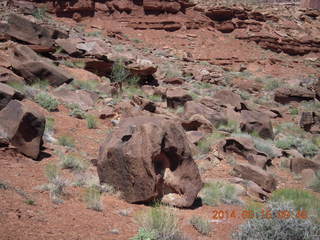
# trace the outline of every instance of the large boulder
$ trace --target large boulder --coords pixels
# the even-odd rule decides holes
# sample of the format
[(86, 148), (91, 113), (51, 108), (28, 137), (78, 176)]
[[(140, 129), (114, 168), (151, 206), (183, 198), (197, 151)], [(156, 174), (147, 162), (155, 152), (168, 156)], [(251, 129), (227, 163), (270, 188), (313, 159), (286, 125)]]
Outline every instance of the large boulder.
[(5, 84), (0, 83), (0, 110), (1, 110), (5, 107), (6, 107), (9, 102), (14, 99), (21, 100), (24, 98), (24, 95), (15, 89)]
[(269, 138), (272, 139), (274, 138), (274, 135), (272, 126), (270, 118), (268, 115), (261, 112), (255, 111), (251, 111), (243, 110), (245, 111), (241, 111), (241, 118), (240, 127), (242, 131), (246, 132), (251, 133), (255, 132), (256, 133), (261, 137), (265, 139)]
[(294, 173), (298, 174), (302, 172), (302, 170), (307, 169), (313, 169), (316, 173), (319, 169), (320, 171), (320, 162), (318, 162), (305, 158), (292, 158), (290, 162), (290, 168)]
[(76, 15), (83, 16), (92, 16), (94, 15), (95, 7), (95, 1), (93, 0), (53, 0), (53, 6), (58, 17), (59, 16), (66, 16), (70, 17), (71, 16), (75, 18)]
[(264, 170), (259, 167), (248, 164), (242, 163), (238, 163), (234, 168), (233, 170), (235, 175), (238, 177), (255, 182), (257, 184), (264, 190), (268, 192), (271, 192), (275, 190), (277, 184), (276, 180), (273, 176), (273, 175)]
[(98, 99), (98, 95), (95, 93), (84, 90), (77, 90), (73, 91), (68, 89), (63, 86), (61, 86), (53, 91), (52, 93), (57, 99), (66, 104), (73, 105), (77, 105), (83, 110), (88, 110), (92, 108), (95, 104)]
[(145, 203), (153, 200), (160, 199), (164, 202), (177, 207), (190, 207), (194, 201), (203, 184), (201, 180), (197, 166), (193, 160), (189, 142), (181, 126), (174, 121), (165, 119), (160, 117), (136, 117), (123, 119), (118, 128), (109, 135), (101, 146), (97, 166), (100, 182), (109, 184), (121, 191), (125, 200), (131, 203)]
[(304, 129), (306, 131), (310, 131), (312, 132), (314, 126), (320, 126), (320, 115), (315, 112), (302, 112), (300, 120), (300, 127)]
[(285, 104), (289, 103), (293, 101), (295, 102), (308, 101), (313, 100), (315, 97), (315, 93), (312, 91), (301, 87), (289, 88), (284, 87), (282, 88), (278, 88), (275, 93), (274, 98), (275, 101), (280, 103)]
[(225, 111), (225, 108), (221, 107), (220, 105), (208, 104), (208, 101), (205, 101), (205, 98), (198, 101), (199, 100), (193, 101), (187, 101), (184, 106), (184, 112), (183, 116), (186, 120), (190, 120), (191, 117), (195, 115), (201, 115), (211, 123), (215, 126), (219, 126), (218, 125), (223, 123), (227, 123), (227, 119)]
[(67, 36), (66, 34), (56, 29), (53, 29), (47, 26), (45, 27), (31, 21), (26, 17), (15, 14), (11, 14), (8, 19), (8, 23), (0, 24), (0, 33), (4, 33), (14, 38), (31, 44), (51, 47), (54, 43), (54, 39), (61, 38), (66, 38)]
[(42, 137), (44, 132), (45, 126), (45, 117), (40, 113), (26, 103), (20, 102), (16, 100), (12, 100), (5, 108), (0, 111), (0, 136), (5, 139), (8, 139), (12, 145), (16, 147), (19, 151), (25, 155), (34, 159), (37, 159), (39, 154), (42, 143)]
[(192, 99), (192, 98), (188, 93), (187, 91), (180, 88), (168, 88), (167, 92), (166, 93), (167, 102), (167, 106), (171, 108), (176, 108), (179, 106), (183, 106), (187, 101), (191, 101)]
[(24, 83), (24, 79), (20, 77), (14, 73), (10, 70), (6, 68), (2, 67), (0, 67), (0, 83), (8, 83), (12, 82), (19, 83), (23, 84)]
[(27, 83), (32, 83), (41, 80), (47, 80), (51, 86), (55, 86), (54, 87), (62, 85), (64, 83), (68, 83), (72, 81), (73, 79), (72, 77), (61, 69), (51, 63), (42, 61), (28, 61), (30, 62), (23, 63), (17, 66), (15, 66), (15, 70), (25, 79)]

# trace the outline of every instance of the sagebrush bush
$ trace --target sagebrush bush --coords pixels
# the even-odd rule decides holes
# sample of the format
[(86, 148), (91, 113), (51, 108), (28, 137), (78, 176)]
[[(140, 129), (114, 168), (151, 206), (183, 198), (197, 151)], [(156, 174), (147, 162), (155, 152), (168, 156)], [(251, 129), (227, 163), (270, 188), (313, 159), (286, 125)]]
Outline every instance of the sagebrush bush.
[(97, 121), (95, 117), (96, 116), (88, 115), (86, 116), (87, 126), (89, 129), (96, 129), (97, 127)]
[(91, 91), (96, 91), (99, 84), (98, 82), (94, 80), (90, 80), (84, 81), (74, 80), (76, 81), (72, 81), (72, 84), (75, 88), (80, 89)]
[(70, 136), (60, 136), (58, 139), (58, 143), (63, 146), (70, 147), (75, 147), (75, 140)]
[(212, 181), (214, 182), (206, 183), (200, 193), (202, 200), (203, 203), (210, 206), (216, 206), (223, 203), (228, 204), (240, 204), (241, 202), (238, 197), (237, 195), (238, 195), (235, 185), (227, 183), (228, 182), (218, 181)]
[(221, 124), (218, 126), (218, 130), (227, 132), (231, 133), (236, 132), (240, 132), (240, 124), (236, 121), (232, 120), (228, 120), (226, 124)]
[(313, 181), (310, 186), (312, 190), (316, 192), (320, 192), (320, 172), (319, 170), (316, 174), (316, 177)]
[(272, 218), (266, 218), (262, 216), (257, 216), (249, 220), (245, 223), (240, 226), (238, 230), (232, 235), (233, 239), (238, 240), (271, 240), (318, 240), (320, 235), (320, 225), (317, 224), (308, 219), (301, 219), (293, 217), (288, 218), (284, 219), (278, 217), (278, 211), (288, 211), (292, 213), (296, 212), (294, 208), (290, 203), (286, 202), (278, 202), (274, 203), (270, 202), (268, 205), (268, 209), (270, 210)]
[(45, 175), (47, 176), (49, 183), (43, 186), (42, 187), (43, 190), (49, 191), (52, 202), (57, 204), (63, 202), (61, 198), (65, 193), (65, 188), (68, 184), (67, 180), (60, 176), (60, 171), (58, 166), (54, 164), (47, 164), (45, 168)]
[(42, 107), (48, 110), (49, 111), (53, 111), (57, 110), (59, 104), (58, 100), (49, 94), (45, 92), (39, 92), (34, 98), (35, 102), (36, 102)]
[(205, 138), (200, 140), (197, 144), (197, 146), (202, 154), (206, 154), (207, 153), (211, 150), (211, 146), (215, 144), (219, 140), (223, 138), (224, 136), (222, 134), (215, 132), (217, 133), (213, 133)]
[(60, 160), (61, 168), (64, 169), (70, 169), (74, 171), (83, 171), (87, 169), (88, 165), (88, 163), (83, 159), (77, 156), (70, 154), (60, 155)]
[(101, 202), (101, 193), (99, 189), (95, 186), (92, 186), (86, 189), (84, 199), (86, 203), (88, 208), (97, 211), (101, 211), (103, 210)]
[(190, 220), (190, 224), (200, 233), (204, 235), (208, 236), (212, 233), (213, 227), (209, 220), (204, 218), (200, 216), (193, 216)]
[(286, 150), (294, 148), (302, 154), (303, 156), (308, 157), (313, 157), (319, 152), (319, 148), (309, 139), (304, 139), (297, 137), (292, 136), (288, 136), (280, 139), (276, 141), (276, 146), (279, 148)]
[(183, 235), (181, 234), (178, 222), (178, 218), (175, 215), (170, 208), (157, 205), (146, 211), (139, 214), (136, 218), (137, 222), (141, 227), (137, 236), (136, 236), (131, 240), (141, 239), (146, 240), (149, 238), (141, 238), (149, 236), (153, 240), (180, 240), (184, 239)]
[(313, 194), (306, 190), (304, 190), (287, 188), (285, 189), (280, 189), (273, 192), (270, 199), (274, 202), (278, 202), (287, 201), (291, 202), (296, 209), (297, 210), (303, 210), (307, 211), (309, 216), (313, 216), (320, 219), (320, 199), (318, 198)]

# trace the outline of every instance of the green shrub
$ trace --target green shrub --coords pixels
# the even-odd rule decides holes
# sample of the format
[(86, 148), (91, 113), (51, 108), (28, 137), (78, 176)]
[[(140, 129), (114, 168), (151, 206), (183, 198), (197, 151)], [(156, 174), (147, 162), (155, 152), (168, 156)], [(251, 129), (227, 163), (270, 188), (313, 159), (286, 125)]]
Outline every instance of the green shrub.
[(221, 131), (223, 131), (231, 133), (236, 132), (240, 132), (240, 126), (238, 122), (233, 120), (228, 120), (226, 124), (220, 124), (217, 129)]
[(65, 193), (65, 188), (68, 184), (68, 181), (60, 176), (60, 172), (58, 166), (54, 164), (48, 164), (45, 168), (45, 173), (48, 179), (49, 183), (43, 186), (42, 187), (43, 190), (46, 190), (50, 192), (50, 197), (52, 201), (52, 202), (57, 204), (63, 202), (61, 198)]
[(63, 146), (70, 147), (75, 147), (75, 143), (74, 139), (70, 136), (60, 136), (58, 139), (58, 143)]
[(33, 11), (32, 14), (32, 16), (40, 20), (44, 20), (44, 19), (48, 18), (47, 12), (46, 14), (47, 9), (45, 8), (36, 7)]
[(88, 168), (88, 163), (83, 159), (74, 155), (68, 154), (64, 155), (62, 155), (60, 156), (60, 160), (61, 168), (66, 169), (70, 169), (76, 171), (83, 171)]
[(34, 99), (40, 106), (48, 110), (49, 111), (53, 111), (57, 110), (59, 103), (54, 97), (49, 94), (45, 92), (41, 92), (37, 94)]
[(47, 117), (46, 120), (45, 131), (48, 132), (53, 132), (54, 130), (54, 122), (55, 122), (54, 118), (50, 117)]
[(92, 209), (96, 211), (102, 211), (103, 207), (102, 209), (101, 198), (101, 194), (100, 190), (96, 187), (94, 186), (92, 186), (86, 189), (84, 199), (87, 205), (87, 208)]
[(72, 81), (72, 84), (75, 88), (80, 89), (91, 91), (96, 91), (97, 87), (99, 84), (98, 82), (94, 80), (90, 80), (84, 81), (74, 80), (76, 81)]
[(140, 228), (137, 235), (130, 239), (131, 240), (156, 240), (156, 233), (152, 231), (149, 231), (143, 228)]
[(203, 203), (210, 206), (216, 206), (222, 203), (229, 204), (239, 204), (242, 202), (238, 199), (237, 192), (235, 185), (220, 181), (212, 181), (214, 182), (207, 183), (201, 191), (201, 195)]
[(183, 239), (182, 235), (179, 228), (178, 219), (174, 213), (169, 208), (161, 206), (156, 206), (142, 213), (136, 217), (137, 222), (139, 223), (141, 227), (138, 234), (134, 239), (142, 239), (146, 240), (149, 238), (141, 238), (142, 233), (146, 236), (151, 236), (153, 240), (178, 240)]
[(190, 219), (190, 223), (200, 234), (208, 236), (210, 235), (213, 229), (212, 224), (209, 222), (210, 221), (199, 216), (194, 216)]
[(297, 149), (303, 156), (308, 157), (313, 157), (318, 153), (319, 149), (312, 141), (313, 140), (299, 138), (297, 137), (290, 136), (278, 140), (276, 141), (276, 145), (277, 147), (285, 150), (293, 148)]
[(311, 184), (311, 186), (310, 186), (313, 191), (320, 192), (320, 172), (319, 170), (316, 174), (316, 178), (314, 180)]
[(320, 219), (320, 199), (318, 198), (313, 194), (305, 190), (293, 189), (280, 189), (273, 192), (270, 199), (274, 202), (290, 201), (296, 209), (297, 210), (304, 210), (308, 212), (309, 216), (315, 216)]
[(295, 108), (291, 109), (289, 110), (291, 111), (289, 111), (291, 115), (298, 115), (299, 113), (299, 109)]
[(197, 145), (199, 149), (202, 154), (206, 154), (206, 153), (210, 152), (212, 144), (218, 143), (216, 142), (224, 137), (222, 134), (216, 132), (214, 133), (213, 133), (207, 137), (203, 139), (200, 140)]
[(295, 213), (295, 210), (291, 204), (287, 202), (279, 202), (275, 203), (269, 203), (269, 209), (272, 217), (268, 218), (260, 216), (258, 216), (249, 220), (245, 223), (240, 226), (237, 232), (234, 233), (232, 237), (236, 240), (253, 240), (257, 239), (262, 240), (268, 240), (272, 239), (279, 240), (315, 240), (319, 239), (320, 233), (320, 225), (317, 224), (308, 219), (301, 219), (292, 217), (285, 219), (279, 218), (278, 215), (279, 211), (287, 211), (291, 213)]
[(282, 81), (279, 79), (270, 79), (269, 81), (268, 79), (265, 85), (265, 89), (268, 91), (271, 91), (276, 89), (280, 87), (283, 84), (279, 81)]
[(90, 129), (96, 129), (97, 127), (97, 121), (95, 117), (91, 115), (87, 115), (86, 117), (87, 123), (87, 127)]
[(110, 78), (111, 82), (122, 83), (123, 83), (129, 78), (130, 74), (130, 73), (125, 67), (125, 66), (122, 61), (116, 61), (113, 65), (111, 74)]
[(82, 110), (79, 108), (73, 108), (70, 112), (70, 116), (80, 119), (85, 119), (86, 117), (86, 113)]

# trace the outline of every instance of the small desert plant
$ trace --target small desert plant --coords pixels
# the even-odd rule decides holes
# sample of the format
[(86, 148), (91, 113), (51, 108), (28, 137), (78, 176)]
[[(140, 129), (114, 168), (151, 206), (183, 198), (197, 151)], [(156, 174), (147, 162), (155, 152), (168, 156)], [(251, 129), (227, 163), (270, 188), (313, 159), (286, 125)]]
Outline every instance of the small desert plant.
[(40, 106), (48, 110), (49, 111), (53, 111), (57, 110), (59, 103), (54, 97), (49, 94), (45, 92), (41, 92), (37, 94), (34, 99)]
[(50, 117), (47, 117), (46, 120), (45, 131), (48, 132), (53, 132), (54, 130), (54, 122), (55, 122), (54, 118)]
[(43, 19), (48, 18), (47, 12), (46, 14), (47, 9), (45, 8), (36, 7), (33, 11), (32, 14), (32, 16), (40, 20), (45, 20)]
[(207, 183), (202, 190), (201, 193), (203, 203), (210, 206), (216, 206), (222, 203), (229, 204), (239, 204), (242, 202), (238, 199), (237, 192), (235, 185), (220, 181), (212, 181), (214, 182)]
[(320, 192), (320, 172), (319, 170), (316, 174), (316, 177), (313, 181), (310, 186), (310, 188), (316, 192)]
[(293, 148), (297, 149), (300, 153), (306, 157), (312, 157), (316, 155), (318, 153), (319, 149), (310, 139), (304, 139), (297, 137), (291, 136), (287, 136), (276, 141), (276, 146), (279, 148), (284, 149), (284, 150)]
[(230, 133), (235, 132), (240, 132), (240, 126), (238, 122), (233, 120), (228, 120), (227, 123), (223, 124), (221, 124), (218, 126), (218, 130), (228, 132)]
[(92, 186), (86, 189), (84, 199), (87, 205), (87, 208), (92, 209), (96, 211), (102, 211), (101, 197), (101, 193), (99, 189), (95, 186)]
[(97, 127), (97, 121), (95, 117), (91, 115), (87, 115), (86, 118), (87, 123), (87, 127), (90, 129), (96, 129)]
[(66, 179), (62, 178), (60, 175), (60, 170), (57, 165), (53, 164), (48, 164), (45, 168), (45, 173), (48, 179), (49, 183), (43, 186), (42, 187), (43, 190), (46, 190), (50, 192), (50, 197), (53, 202), (58, 204), (62, 202), (61, 198), (65, 193), (65, 187), (66, 187), (68, 183)]
[(65, 154), (67, 155), (62, 155), (60, 156), (60, 160), (61, 168), (64, 169), (70, 169), (74, 171), (79, 171), (77, 172), (83, 171), (88, 168), (88, 163), (83, 159), (77, 156), (69, 154)]
[(46, 80), (40, 80), (40, 79), (32, 83), (31, 87), (34, 88), (41, 90), (47, 90), (49, 86), (49, 82)]
[(98, 82), (94, 80), (91, 80), (83, 81), (76, 80), (72, 82), (72, 84), (75, 88), (80, 89), (91, 91), (95, 91), (96, 90), (99, 83)]
[(35, 201), (32, 199), (26, 199), (24, 202), (29, 205), (36, 205)]
[(130, 74), (130, 73), (125, 67), (125, 66), (122, 61), (116, 61), (113, 65), (111, 74), (110, 78), (111, 82), (119, 83), (120, 87), (121, 91), (122, 89), (122, 84), (129, 78)]
[(70, 136), (60, 136), (58, 139), (58, 143), (63, 146), (70, 147), (75, 147), (75, 143), (74, 139)]
[(269, 79), (271, 80), (266, 80), (265, 88), (267, 91), (271, 91), (276, 89), (280, 87), (283, 84), (280, 81), (282, 80), (278, 79)]
[(313, 194), (305, 190), (296, 189), (292, 189), (286, 188), (288, 189), (280, 189), (273, 192), (271, 197), (271, 201), (275, 202), (290, 201), (296, 209), (300, 211), (303, 210), (308, 212), (309, 216), (316, 216), (316, 218), (320, 218), (320, 200)]
[(156, 240), (156, 233), (152, 231), (149, 231), (143, 228), (140, 228), (138, 231), (137, 235), (130, 239), (131, 240)]
[(289, 110), (290, 114), (293, 115), (298, 115), (299, 114), (299, 110), (297, 108), (293, 108)]
[(83, 110), (78, 107), (76, 107), (72, 109), (69, 114), (70, 116), (80, 119), (84, 119), (86, 118), (86, 114)]
[(136, 220), (141, 226), (141, 227), (137, 236), (133, 238), (134, 240), (139, 239), (147, 240), (149, 238), (142, 238), (150, 235), (152, 240), (179, 240), (183, 238), (179, 228), (178, 219), (171, 209), (163, 206), (156, 205), (147, 211), (142, 213), (137, 216)]
[(201, 153), (204, 154), (208, 153), (211, 149), (211, 146), (215, 144), (219, 140), (223, 138), (223, 135), (219, 133), (215, 132), (216, 133), (213, 133), (207, 137), (199, 141), (199, 143), (197, 145)]
[(209, 236), (211, 233), (213, 229), (212, 225), (209, 221), (209, 220), (202, 218), (204, 217), (198, 216), (193, 216), (190, 220), (190, 224), (200, 233), (204, 235), (205, 235)]
[(272, 202), (268, 205), (270, 214), (270, 218), (265, 218), (267, 217), (257, 215), (257, 217), (249, 220), (245, 223), (240, 226), (238, 231), (233, 234), (233, 239), (238, 240), (242, 240), (246, 239), (251, 240), (257, 239), (262, 240), (271, 240), (269, 239), (282, 240), (286, 239), (295, 240), (314, 240), (319, 239), (320, 233), (320, 225), (317, 224), (308, 219), (301, 219), (293, 217), (286, 218), (280, 218), (278, 214), (281, 212), (285, 212), (294, 213), (295, 211), (294, 207), (290, 203), (286, 202), (280, 202), (272, 203)]
[(26, 85), (21, 82), (11, 81), (10, 81), (6, 84), (17, 90), (23, 93), (24, 91), (25, 93), (25, 89)]

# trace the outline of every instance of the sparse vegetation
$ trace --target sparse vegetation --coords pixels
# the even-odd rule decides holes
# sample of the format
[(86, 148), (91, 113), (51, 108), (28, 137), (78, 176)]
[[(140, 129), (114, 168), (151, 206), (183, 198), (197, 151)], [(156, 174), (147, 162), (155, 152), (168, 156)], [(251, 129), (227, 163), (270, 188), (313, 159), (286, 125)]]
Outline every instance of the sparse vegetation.
[(231, 133), (236, 132), (234, 133), (240, 132), (240, 124), (236, 121), (232, 120), (228, 120), (226, 124), (220, 124), (217, 129), (221, 131), (223, 131)]
[(64, 201), (60, 198), (65, 194), (65, 188), (68, 184), (67, 180), (60, 176), (60, 170), (58, 166), (54, 164), (47, 164), (45, 168), (45, 173), (48, 179), (49, 183), (45, 185), (44, 184), (41, 188), (50, 192), (50, 197), (53, 203), (58, 204), (63, 202)]
[(62, 169), (70, 169), (74, 171), (83, 171), (87, 169), (88, 165), (88, 163), (83, 159), (73, 154), (66, 154), (60, 156), (60, 164)]
[(193, 216), (190, 220), (190, 224), (200, 233), (203, 235), (209, 236), (211, 233), (213, 229), (213, 227), (211, 223), (210, 223), (208, 219), (204, 219), (203, 217), (199, 216)]
[(306, 157), (313, 157), (318, 153), (319, 149), (312, 141), (313, 140), (299, 138), (299, 137), (290, 136), (286, 136), (286, 137), (280, 139), (276, 141), (276, 146), (279, 148), (286, 150), (294, 148), (298, 150), (300, 153)]
[(220, 181), (213, 181), (215, 182), (206, 183), (204, 187), (201, 192), (202, 200), (204, 204), (211, 206), (216, 206), (222, 203), (229, 204), (240, 204), (241, 202), (238, 198), (236, 189), (234, 185), (226, 182)]
[(53, 132), (54, 130), (54, 125), (55, 121), (54, 118), (50, 117), (47, 117), (46, 120), (45, 131), (48, 132)]
[(99, 84), (98, 82), (94, 80), (90, 80), (84, 81), (83, 81), (76, 80), (72, 81), (72, 84), (75, 88), (80, 89), (91, 91), (96, 91)]
[(48, 18), (48, 16), (46, 12), (47, 10), (46, 8), (36, 7), (32, 13), (32, 16), (40, 20), (44, 20), (44, 19)]
[(91, 115), (87, 115), (86, 117), (87, 125), (88, 129), (96, 129), (97, 127), (97, 120), (95, 116)]
[(320, 171), (316, 172), (316, 177), (313, 182), (312, 182), (310, 187), (313, 191), (318, 192), (320, 192)]
[(286, 202), (277, 202), (275, 203), (269, 203), (268, 208), (270, 212), (270, 218), (266, 218), (265, 216), (260, 216), (258, 215), (240, 226), (238, 231), (233, 234), (233, 239), (238, 240), (250, 239), (268, 240), (273, 239), (304, 240), (318, 240), (320, 233), (320, 225), (317, 224), (308, 219), (301, 219), (293, 217), (287, 218), (280, 218), (278, 215), (279, 211), (292, 213), (296, 212), (294, 208), (290, 203)]
[(84, 199), (87, 205), (87, 208), (92, 209), (96, 211), (101, 211), (103, 210), (101, 202), (101, 193), (99, 189), (95, 186), (92, 186), (86, 189)]
[(70, 136), (60, 136), (58, 139), (58, 143), (63, 146), (70, 147), (72, 148), (75, 147), (75, 143), (74, 139)]
[(45, 92), (41, 92), (37, 94), (34, 99), (40, 106), (46, 109), (51, 112), (57, 110), (59, 103), (57, 99), (52, 96), (48, 93)]
[(213, 133), (207, 137), (199, 141), (199, 143), (197, 145), (201, 153), (204, 154), (208, 153), (210, 151), (212, 144), (213, 146), (216, 142), (224, 137), (223, 135), (217, 132), (215, 132)]
[(271, 197), (271, 201), (276, 202), (280, 202), (287, 201), (292, 202), (292, 203), (296, 210), (304, 210), (308, 212), (309, 217), (313, 216), (319, 219), (320, 221), (320, 200), (313, 194), (306, 190), (294, 189), (280, 189), (273, 192)]
[(81, 119), (85, 119), (86, 117), (86, 113), (81, 109), (79, 105), (75, 104), (71, 104), (68, 106), (70, 110), (70, 114), (69, 115), (76, 118)]
[(150, 239), (155, 240), (182, 240), (183, 238), (179, 228), (178, 219), (171, 209), (163, 206), (156, 206), (138, 215), (136, 218), (137, 221), (141, 226), (137, 235), (130, 240), (146, 240)]

